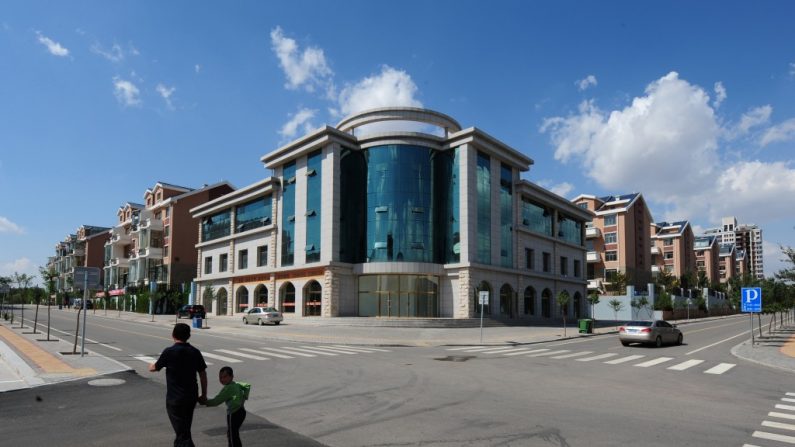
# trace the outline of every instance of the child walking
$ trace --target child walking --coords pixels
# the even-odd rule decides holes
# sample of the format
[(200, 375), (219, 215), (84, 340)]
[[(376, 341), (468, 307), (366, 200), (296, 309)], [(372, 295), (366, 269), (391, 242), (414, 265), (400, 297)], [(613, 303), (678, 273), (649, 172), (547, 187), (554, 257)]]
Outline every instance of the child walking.
[(222, 403), (226, 403), (227, 409), (227, 434), (229, 447), (242, 447), (239, 430), (246, 416), (246, 412), (244, 406), (244, 402), (248, 399), (251, 385), (247, 383), (234, 381), (234, 374), (232, 368), (228, 366), (223, 366), (219, 372), (219, 380), (223, 387), (219, 393), (213, 398), (206, 401), (205, 403), (208, 407), (217, 406)]

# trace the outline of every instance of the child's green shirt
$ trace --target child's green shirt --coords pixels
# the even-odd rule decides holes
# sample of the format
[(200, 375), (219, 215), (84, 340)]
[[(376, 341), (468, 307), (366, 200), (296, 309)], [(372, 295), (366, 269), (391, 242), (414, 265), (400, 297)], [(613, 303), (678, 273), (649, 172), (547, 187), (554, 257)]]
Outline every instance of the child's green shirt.
[(231, 414), (235, 412), (243, 406), (244, 401), (248, 399), (251, 385), (247, 383), (233, 381), (223, 387), (219, 393), (213, 398), (208, 400), (206, 404), (208, 407), (213, 406), (217, 406), (222, 403), (226, 403), (227, 409), (227, 413)]

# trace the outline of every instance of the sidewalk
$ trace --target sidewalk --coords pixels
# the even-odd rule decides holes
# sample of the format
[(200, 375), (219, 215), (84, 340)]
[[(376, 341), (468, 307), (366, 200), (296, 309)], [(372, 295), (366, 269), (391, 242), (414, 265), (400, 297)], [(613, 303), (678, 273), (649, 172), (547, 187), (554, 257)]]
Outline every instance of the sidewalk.
[[(245, 338), (357, 345), (390, 346), (415, 346), (420, 347), (470, 345), (520, 345), (597, 336), (616, 333), (615, 325), (598, 325), (592, 334), (579, 334), (576, 326), (567, 326), (565, 338), (563, 326), (492, 326), (481, 329), (477, 327), (435, 328), (364, 326), (361, 319), (340, 319), (331, 321), (315, 318), (287, 317), (280, 326), (249, 326), (242, 323), (240, 316), (212, 316), (203, 321), (203, 327), (194, 331), (231, 335)], [(0, 321), (0, 392), (92, 376), (99, 376), (131, 369), (116, 361), (88, 351), (85, 357), (78, 355), (70, 355), (74, 343), (62, 340), (47, 342), (39, 324), (39, 334), (33, 334), (28, 319), (22, 330), (17, 319), (13, 326), (7, 321)], [(752, 346), (749, 340), (734, 347), (731, 354), (743, 359), (795, 373), (795, 325), (767, 333)], [(174, 315), (154, 315), (98, 310), (88, 312), (89, 319), (121, 319), (165, 327), (172, 327), (176, 321), (192, 324), (191, 320), (176, 320)], [(679, 326), (706, 320), (676, 321)], [(74, 315), (76, 311), (52, 309), (52, 312), (61, 312)]]

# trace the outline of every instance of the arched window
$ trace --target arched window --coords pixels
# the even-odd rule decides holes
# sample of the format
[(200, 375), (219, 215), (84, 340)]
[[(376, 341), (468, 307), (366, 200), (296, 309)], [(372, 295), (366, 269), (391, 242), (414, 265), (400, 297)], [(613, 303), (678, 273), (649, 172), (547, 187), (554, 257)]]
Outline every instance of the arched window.
[(500, 290), (500, 313), (503, 315), (513, 316), (513, 291), (512, 287), (508, 284), (504, 284)]
[(547, 318), (551, 318), (551, 308), (552, 292), (547, 288), (542, 291), (541, 305), (541, 309), (542, 317)]
[(321, 303), (322, 289), (320, 285), (317, 281), (311, 281), (304, 287), (304, 316), (321, 316)]
[(268, 291), (267, 287), (263, 284), (259, 284), (256, 288), (254, 294), (256, 298), (256, 306), (261, 307), (267, 307), (268, 303)]
[(479, 314), (481, 310), (481, 306), (479, 303), (479, 292), (484, 291), (488, 292), (489, 296), (488, 302), (483, 305), (483, 312), (486, 316), (491, 314), (491, 304), (493, 300), (492, 292), (490, 284), (486, 281), (482, 281), (477, 287), (475, 291), (474, 304), (475, 314)]
[(536, 315), (535, 304), (536, 296), (536, 292), (534, 288), (528, 285), (524, 292), (524, 314), (529, 315)]
[(237, 312), (244, 312), (249, 306), (249, 292), (246, 286), (242, 286), (238, 288), (236, 296), (237, 306)]
[(219, 315), (227, 315), (227, 309), (228, 299), (227, 292), (225, 288), (221, 288), (218, 290), (217, 297), (218, 306), (217, 313)]
[(281, 293), (281, 304), (280, 308), (283, 313), (295, 313), (295, 288), (293, 284), (288, 282), (282, 286)]

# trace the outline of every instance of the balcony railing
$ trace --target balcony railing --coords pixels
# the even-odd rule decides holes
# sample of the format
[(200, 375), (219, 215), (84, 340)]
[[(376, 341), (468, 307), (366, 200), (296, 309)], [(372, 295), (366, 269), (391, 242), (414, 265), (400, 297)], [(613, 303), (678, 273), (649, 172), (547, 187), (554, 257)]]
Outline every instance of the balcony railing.
[(601, 231), (599, 228), (593, 227), (586, 227), (586, 238), (596, 238), (601, 236)]
[(660, 250), (659, 247), (655, 246), (652, 246), (651, 249), (651, 254), (654, 255), (658, 255), (660, 254)]
[(163, 221), (159, 219), (148, 218), (143, 220), (142, 220), (138, 230), (145, 229), (149, 229), (157, 231), (163, 231)]
[(654, 274), (662, 272), (660, 266), (656, 265), (652, 265), (651, 268), (651, 272)]
[(163, 254), (163, 249), (158, 247), (148, 247), (146, 248), (142, 248), (137, 251), (137, 256), (143, 258), (147, 257), (154, 258), (162, 258)]
[(588, 251), (586, 254), (586, 261), (589, 262), (600, 262), (601, 260), (601, 255), (599, 252), (593, 251)]
[(588, 286), (587, 284), (588, 289), (602, 289), (603, 283), (602, 279), (589, 279), (588, 282)]

